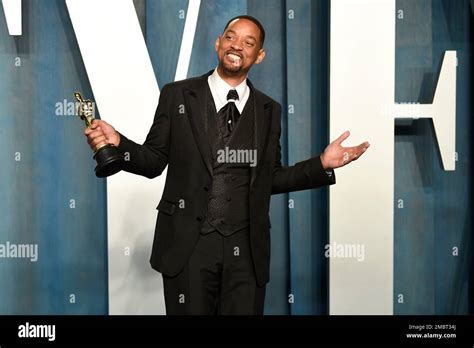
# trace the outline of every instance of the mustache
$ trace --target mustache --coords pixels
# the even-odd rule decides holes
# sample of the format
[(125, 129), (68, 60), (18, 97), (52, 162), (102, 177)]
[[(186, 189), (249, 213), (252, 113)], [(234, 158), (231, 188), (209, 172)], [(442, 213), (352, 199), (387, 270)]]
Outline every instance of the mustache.
[(233, 54), (240, 57), (241, 58), (243, 58), (243, 55), (241, 53), (231, 50), (230, 51), (226, 51), (225, 55), (226, 53), (226, 55), (229, 54)]

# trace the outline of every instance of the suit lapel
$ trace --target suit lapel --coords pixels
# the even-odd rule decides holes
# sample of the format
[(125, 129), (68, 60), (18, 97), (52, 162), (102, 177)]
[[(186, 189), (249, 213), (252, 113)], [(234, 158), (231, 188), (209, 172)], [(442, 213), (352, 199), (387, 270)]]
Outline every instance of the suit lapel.
[(205, 118), (207, 114), (206, 110), (207, 106), (207, 95), (206, 91), (207, 85), (207, 77), (208, 73), (195, 81), (195, 86), (191, 88), (185, 88), (184, 93), (186, 113), (190, 121), (192, 131), (194, 136), (203, 160), (211, 176), (213, 173), (211, 159), (212, 157), (211, 148), (205, 127)]
[[(195, 139), (203, 160), (211, 176), (213, 175), (212, 162), (212, 152), (205, 127), (205, 117), (207, 117), (207, 78), (213, 71), (210, 72), (195, 80), (194, 86), (188, 88), (184, 88), (184, 94), (186, 113), (189, 119)], [(257, 156), (257, 165), (251, 168), (251, 177), (250, 186), (252, 187), (260, 168), (260, 164), (264, 156), (267, 145), (271, 121), (272, 113), (271, 100), (267, 98), (254, 88), (250, 80), (247, 80), (249, 86), (254, 94), (254, 144), (256, 144)]]
[(261, 167), (261, 162), (264, 156), (268, 139), (268, 133), (270, 129), (272, 110), (271, 103), (265, 100), (264, 96), (259, 91), (255, 90), (248, 79), (248, 83), (254, 93), (254, 144), (256, 144), (257, 156), (257, 164), (255, 167), (251, 167), (251, 176), (250, 187), (252, 187), (257, 176), (258, 172)]

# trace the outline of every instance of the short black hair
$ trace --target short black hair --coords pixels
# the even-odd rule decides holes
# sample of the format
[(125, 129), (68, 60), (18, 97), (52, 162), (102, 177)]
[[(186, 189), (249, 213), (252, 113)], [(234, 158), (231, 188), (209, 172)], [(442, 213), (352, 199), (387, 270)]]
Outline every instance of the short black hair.
[(265, 40), (265, 31), (263, 25), (254, 17), (247, 15), (239, 15), (229, 20), (226, 25), (223, 32), (227, 29), (230, 23), (237, 19), (244, 19), (248, 20), (252, 22), (258, 27), (260, 31), (260, 36), (261, 46), (262, 48)]

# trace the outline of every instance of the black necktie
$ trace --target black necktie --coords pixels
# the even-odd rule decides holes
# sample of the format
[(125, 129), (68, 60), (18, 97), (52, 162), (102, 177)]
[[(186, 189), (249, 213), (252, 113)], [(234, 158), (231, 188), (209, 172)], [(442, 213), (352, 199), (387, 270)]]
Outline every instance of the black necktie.
[(230, 89), (227, 96), (228, 103), (223, 107), (219, 110), (218, 115), (219, 122), (221, 125), (221, 131), (223, 131), (223, 135), (224, 139), (228, 138), (232, 132), (240, 116), (240, 114), (235, 104), (235, 100), (239, 100), (239, 95), (235, 89)]

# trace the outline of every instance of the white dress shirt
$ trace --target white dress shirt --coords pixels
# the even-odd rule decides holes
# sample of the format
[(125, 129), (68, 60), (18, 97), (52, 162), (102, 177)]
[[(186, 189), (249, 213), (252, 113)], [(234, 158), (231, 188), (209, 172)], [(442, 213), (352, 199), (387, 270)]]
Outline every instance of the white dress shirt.
[(234, 87), (230, 85), (226, 82), (220, 77), (216, 68), (212, 74), (208, 78), (208, 82), (213, 98), (216, 108), (216, 112), (220, 112), (218, 111), (227, 104), (227, 95), (230, 89), (235, 89), (239, 96), (239, 100), (236, 101), (235, 104), (241, 115), (250, 94), (250, 89), (247, 84), (247, 79), (241, 82), (238, 86)]

